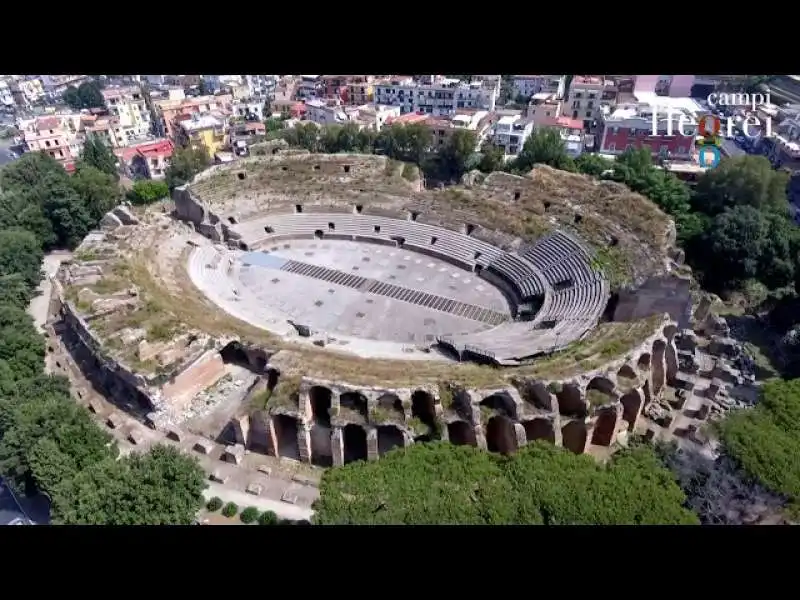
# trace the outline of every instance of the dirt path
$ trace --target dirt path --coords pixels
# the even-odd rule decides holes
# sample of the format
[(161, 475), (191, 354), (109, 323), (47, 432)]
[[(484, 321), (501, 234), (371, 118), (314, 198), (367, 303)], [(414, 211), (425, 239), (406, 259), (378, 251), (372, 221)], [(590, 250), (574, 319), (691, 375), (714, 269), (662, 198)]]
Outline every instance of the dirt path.
[(301, 520), (310, 520), (313, 514), (312, 510), (293, 505), (283, 502), (257, 496), (236, 490), (233, 490), (217, 483), (208, 482), (208, 487), (203, 493), (207, 501), (216, 496), (225, 502), (233, 502), (239, 506), (240, 510), (252, 505), (262, 511), (272, 511), (279, 517), (284, 519)]
[(32, 299), (28, 308), (28, 312), (34, 320), (36, 327), (42, 331), (47, 320), (49, 304), (52, 291), (52, 284), (49, 278), (55, 275), (61, 263), (71, 257), (71, 253), (64, 251), (56, 251), (45, 256), (42, 265), (42, 269), (44, 276), (37, 289), (37, 295)]

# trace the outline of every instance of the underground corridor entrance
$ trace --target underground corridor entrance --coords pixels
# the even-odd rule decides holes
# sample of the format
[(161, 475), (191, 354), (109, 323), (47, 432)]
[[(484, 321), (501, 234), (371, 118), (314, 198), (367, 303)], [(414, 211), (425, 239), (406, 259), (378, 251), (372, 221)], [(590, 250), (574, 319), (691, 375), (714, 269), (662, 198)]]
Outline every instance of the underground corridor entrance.
[(508, 393), (496, 393), (484, 398), (480, 403), (480, 405), (498, 413), (512, 420), (516, 420), (517, 416), (517, 408), (515, 402)]
[(524, 429), (526, 433), (526, 438), (528, 443), (531, 443), (537, 440), (543, 440), (554, 444), (556, 439), (553, 423), (550, 420), (542, 418), (536, 418), (522, 423)]
[(500, 453), (506, 455), (513, 453), (517, 450), (517, 439), (514, 424), (509, 418), (502, 415), (496, 415), (489, 420), (487, 425), (486, 432), (487, 449), (491, 452)]
[(366, 422), (368, 418), (368, 404), (367, 399), (363, 394), (356, 392), (347, 392), (340, 395), (339, 399), (340, 407), (340, 415), (345, 418), (358, 416)]
[(634, 429), (643, 404), (641, 394), (636, 390), (632, 390), (621, 397), (621, 403), (623, 407), (622, 417), (628, 424), (628, 430), (633, 431)]
[(577, 385), (573, 384), (564, 384), (556, 394), (560, 413), (563, 416), (583, 418), (588, 414), (588, 408), (585, 401), (581, 398), (581, 392)]
[(414, 441), (425, 442), (433, 440), (435, 435), (435, 408), (433, 396), (429, 393), (422, 390), (417, 390), (412, 395), (412, 418), (416, 418), (428, 427), (428, 433), (416, 437)]
[(565, 425), (562, 429), (562, 441), (563, 447), (571, 451), (576, 454), (584, 454), (588, 434), (586, 425), (583, 421), (575, 420)]
[(298, 423), (296, 419), (286, 415), (275, 415), (273, 421), (277, 446), (277, 456), (296, 460), (300, 460), (300, 452), (297, 438), (298, 430)]
[(474, 427), (469, 423), (465, 421), (453, 421), (447, 425), (447, 429), (449, 441), (455, 445), (464, 445), (477, 446), (477, 441)]
[(228, 364), (232, 364), (252, 371), (253, 369), (246, 351), (240, 342), (236, 341), (232, 341), (225, 346), (220, 351), (220, 355), (224, 363)]
[(396, 448), (401, 448), (405, 446), (403, 434), (399, 428), (389, 425), (386, 425), (377, 427), (377, 434), (378, 450), (379, 456), (383, 456), (388, 452)]
[(332, 429), (328, 426), (315, 422), (311, 427), (309, 431), (311, 456), (311, 463), (317, 466), (324, 467), (331, 467), (333, 464), (332, 455), (333, 457), (332, 446)]
[(368, 457), (367, 440), (367, 434), (363, 427), (353, 424), (349, 424), (344, 427), (343, 434), (344, 456), (344, 464), (348, 464), (360, 460), (366, 461)]
[(332, 405), (332, 393), (330, 389), (320, 386), (312, 386), (309, 391), (310, 404), (312, 416), (314, 423), (326, 427), (331, 427), (331, 417), (330, 412)]
[(610, 446), (613, 440), (617, 422), (617, 415), (615, 410), (602, 410), (598, 416), (595, 425), (591, 442), (593, 445), (604, 446)]

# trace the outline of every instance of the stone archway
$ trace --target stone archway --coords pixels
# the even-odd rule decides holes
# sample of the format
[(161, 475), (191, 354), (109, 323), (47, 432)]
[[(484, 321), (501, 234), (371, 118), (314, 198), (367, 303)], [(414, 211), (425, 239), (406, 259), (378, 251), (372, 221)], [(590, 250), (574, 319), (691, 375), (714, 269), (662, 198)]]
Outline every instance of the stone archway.
[(379, 397), (377, 401), (377, 406), (382, 412), (386, 413), (386, 417), (394, 421), (403, 422), (405, 419), (405, 412), (402, 401), (397, 395), (390, 393), (386, 393)]
[(360, 460), (366, 461), (368, 457), (367, 434), (364, 428), (355, 424), (347, 424), (343, 430), (344, 464), (348, 464)]
[(517, 407), (512, 397), (506, 392), (499, 392), (486, 397), (480, 403), (481, 406), (488, 408), (493, 411), (504, 416), (513, 421), (517, 420)]
[(389, 425), (384, 425), (377, 428), (377, 436), (378, 452), (379, 456), (383, 456), (388, 452), (395, 449), (404, 447), (405, 443), (405, 439), (401, 430), (397, 427)]
[(277, 456), (297, 460), (301, 459), (299, 446), (297, 437), (298, 431), (298, 421), (294, 418), (287, 415), (280, 414), (273, 417), (273, 423), (277, 445)]
[(565, 448), (576, 454), (583, 454), (585, 451), (588, 434), (586, 423), (581, 420), (573, 420), (562, 427), (562, 443)]
[(585, 417), (588, 413), (588, 407), (581, 395), (580, 389), (576, 384), (568, 383), (562, 385), (560, 389), (556, 394), (558, 402), (560, 414), (564, 416)]
[(555, 444), (556, 438), (554, 424), (552, 420), (543, 418), (536, 418), (531, 420), (525, 421), (522, 424), (526, 434), (527, 443), (531, 443), (537, 440), (543, 440)]
[(554, 406), (553, 397), (544, 384), (540, 382), (530, 382), (525, 385), (522, 391), (523, 400), (538, 409), (550, 411), (554, 410)]
[(600, 406), (614, 402), (616, 399), (615, 384), (609, 378), (599, 376), (591, 379), (586, 388), (587, 401), (590, 406)]
[(458, 420), (460, 421), (453, 421), (447, 425), (448, 437), (450, 442), (455, 445), (464, 445), (477, 446), (477, 439), (474, 426), (468, 422)]
[(340, 414), (345, 420), (352, 418), (362, 418), (365, 423), (368, 418), (368, 405), (367, 398), (359, 392), (346, 392), (339, 395)]
[(328, 388), (323, 386), (312, 386), (309, 391), (309, 395), (312, 418), (315, 423), (326, 427), (330, 427), (331, 423), (332, 391)]
[(501, 453), (507, 455), (512, 453), (517, 450), (517, 439), (513, 421), (506, 416), (498, 414), (491, 418), (487, 423), (486, 432), (487, 449), (491, 452)]
[(628, 431), (634, 431), (639, 416), (643, 407), (643, 402), (641, 393), (637, 390), (632, 390), (622, 396), (620, 401), (623, 407), (622, 417), (628, 424)]
[(591, 443), (600, 446), (610, 446), (613, 441), (616, 429), (618, 416), (616, 410), (610, 409), (600, 411), (595, 422)]

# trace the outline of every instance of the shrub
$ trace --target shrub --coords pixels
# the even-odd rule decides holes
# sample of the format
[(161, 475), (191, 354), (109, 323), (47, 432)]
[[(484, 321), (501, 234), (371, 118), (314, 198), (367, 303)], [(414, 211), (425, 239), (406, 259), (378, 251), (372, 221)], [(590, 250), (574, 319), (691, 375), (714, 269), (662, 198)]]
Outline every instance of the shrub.
[(267, 511), (258, 516), (258, 521), (259, 525), (278, 525), (278, 519), (277, 514), (271, 511)]
[(143, 205), (152, 203), (162, 199), (169, 195), (169, 189), (166, 183), (162, 181), (143, 180), (135, 182), (132, 189), (128, 192), (127, 197), (131, 203), (138, 205)]
[(215, 512), (219, 510), (223, 505), (223, 501), (218, 497), (212, 497), (208, 502), (206, 506), (207, 510), (211, 512)]
[(238, 511), (238, 506), (232, 502), (228, 502), (222, 510), (222, 515), (226, 517), (230, 518), (236, 515)]
[(242, 523), (249, 524), (255, 522), (259, 515), (259, 512), (257, 508), (251, 506), (244, 509), (241, 513), (239, 517)]

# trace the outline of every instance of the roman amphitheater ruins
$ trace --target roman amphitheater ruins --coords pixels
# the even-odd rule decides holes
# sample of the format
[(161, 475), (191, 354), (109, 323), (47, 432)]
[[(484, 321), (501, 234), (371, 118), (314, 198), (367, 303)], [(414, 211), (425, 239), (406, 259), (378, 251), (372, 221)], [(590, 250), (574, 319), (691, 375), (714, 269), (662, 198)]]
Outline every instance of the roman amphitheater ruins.
[(176, 191), (170, 204), (141, 209), (122, 206), (109, 213), (57, 275), (51, 323), (88, 378), (121, 410), (163, 437), (194, 436), (200, 454), (221, 443), (223, 460), (236, 463), (246, 451), (326, 466), (376, 459), (392, 448), (439, 439), (505, 453), (542, 438), (577, 453), (603, 453), (631, 432), (671, 417), (664, 412), (663, 389), (679, 374), (675, 338), (687, 306), (688, 287), (670, 271), (680, 270), (672, 222), (649, 201), (617, 184), (537, 166), (529, 176), (471, 174), (457, 187), (424, 191), (415, 168), (377, 156), (308, 154), (275, 148), (273, 152), (210, 168)]

